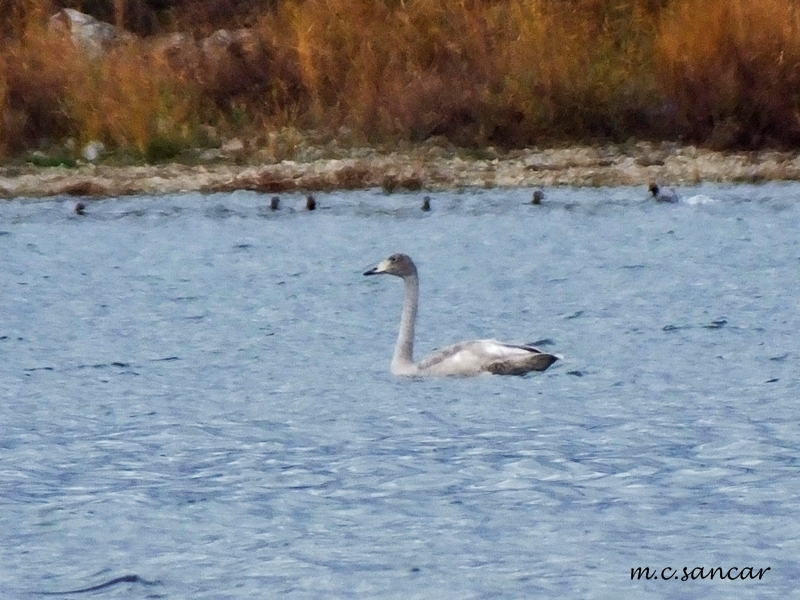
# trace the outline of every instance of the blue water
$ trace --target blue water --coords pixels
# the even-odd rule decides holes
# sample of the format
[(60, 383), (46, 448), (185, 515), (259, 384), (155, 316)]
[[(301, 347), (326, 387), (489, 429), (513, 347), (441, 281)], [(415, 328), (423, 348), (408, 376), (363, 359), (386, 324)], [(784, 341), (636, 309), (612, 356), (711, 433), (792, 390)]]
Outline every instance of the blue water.
[[(431, 213), (420, 212), (421, 195), (350, 192), (318, 195), (321, 211), (304, 212), (302, 196), (284, 195), (280, 212), (269, 211), (269, 196), (247, 193), (90, 200), (83, 218), (72, 214), (73, 199), (0, 203), (0, 599), (37, 598), (36, 592), (76, 590), (132, 573), (141, 578), (82, 595), (107, 598), (743, 598), (800, 598), (800, 407), (800, 184), (705, 186), (678, 191), (715, 200), (707, 204), (656, 205), (641, 188), (547, 190), (544, 206), (529, 205), (530, 191), (489, 190), (434, 194)], [(420, 380), (394, 379), (388, 372), (403, 298), (400, 280), (362, 277), (363, 271), (398, 250), (415, 257), (422, 282), (416, 356), (461, 339), (488, 337), (533, 343), (565, 357), (545, 373), (526, 376)], [(632, 567), (682, 568), (768, 569), (760, 580), (631, 581)]]

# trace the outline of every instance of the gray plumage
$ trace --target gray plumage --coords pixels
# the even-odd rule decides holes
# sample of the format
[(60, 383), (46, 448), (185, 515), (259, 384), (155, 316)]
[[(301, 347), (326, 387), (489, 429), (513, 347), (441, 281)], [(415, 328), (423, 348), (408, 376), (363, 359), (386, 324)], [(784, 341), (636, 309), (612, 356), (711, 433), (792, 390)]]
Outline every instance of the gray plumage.
[(557, 356), (545, 353), (530, 345), (505, 343), (490, 339), (461, 342), (439, 350), (417, 363), (413, 359), (413, 343), (418, 305), (419, 287), (417, 269), (411, 258), (404, 254), (394, 254), (363, 275), (389, 274), (401, 277), (404, 282), (406, 295), (401, 317), (400, 328), (391, 365), (391, 374), (406, 376), (470, 376), (485, 373), (504, 375), (523, 375), (531, 371), (544, 371), (557, 360)]

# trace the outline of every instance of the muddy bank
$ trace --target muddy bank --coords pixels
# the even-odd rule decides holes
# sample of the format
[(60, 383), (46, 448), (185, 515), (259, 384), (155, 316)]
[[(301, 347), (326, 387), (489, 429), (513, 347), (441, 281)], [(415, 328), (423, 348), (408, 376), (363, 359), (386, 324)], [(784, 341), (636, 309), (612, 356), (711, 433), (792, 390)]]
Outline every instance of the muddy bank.
[(400, 152), (381, 152), (369, 149), (353, 149), (331, 153), (324, 149), (305, 149), (293, 160), (258, 162), (258, 157), (251, 157), (245, 161), (222, 155), (207, 163), (134, 166), (80, 165), (74, 168), (19, 165), (0, 167), (0, 198), (41, 197), (61, 195), (103, 197), (143, 194), (163, 194), (193, 191), (214, 192), (249, 190), (271, 193), (298, 190), (316, 191), (381, 187), (388, 191), (449, 189), (467, 187), (526, 187), (563, 185), (584, 186), (646, 185), (650, 180), (676, 185), (710, 182), (754, 182), (770, 180), (800, 180), (800, 153), (772, 151), (724, 153), (668, 144), (639, 143), (634, 145), (579, 147), (498, 152), (489, 149), (473, 152), (427, 144)]

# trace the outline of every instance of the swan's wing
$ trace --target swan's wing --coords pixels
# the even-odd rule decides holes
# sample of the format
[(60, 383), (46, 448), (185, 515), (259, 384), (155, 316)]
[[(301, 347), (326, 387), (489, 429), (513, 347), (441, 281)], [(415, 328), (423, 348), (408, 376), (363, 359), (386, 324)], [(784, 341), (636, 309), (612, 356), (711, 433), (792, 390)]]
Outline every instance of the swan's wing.
[(417, 364), (418, 369), (422, 371), (431, 369), (451, 360), (458, 360), (458, 355), (466, 350), (472, 345), (477, 342), (472, 341), (455, 344), (435, 351)]
[[(524, 350), (527, 353), (544, 354), (544, 352), (536, 347), (532, 344), (512, 344), (497, 342), (494, 340), (488, 340), (496, 343), (507, 348), (512, 348)], [(539, 342), (540, 343), (547, 343), (547, 339)]]
[(526, 344), (518, 345), (490, 341), (503, 348), (495, 350), (499, 357), (487, 362), (484, 368), (487, 372), (500, 375), (523, 375), (532, 371), (544, 371), (559, 358), (555, 355), (546, 353), (531, 345)]
[(544, 353), (532, 346), (509, 344), (490, 339), (464, 342), (452, 345), (437, 351), (420, 362), (417, 366), (420, 373), (443, 375), (472, 375), (484, 372), (499, 374), (523, 374), (532, 370), (544, 370), (557, 360), (554, 356)]

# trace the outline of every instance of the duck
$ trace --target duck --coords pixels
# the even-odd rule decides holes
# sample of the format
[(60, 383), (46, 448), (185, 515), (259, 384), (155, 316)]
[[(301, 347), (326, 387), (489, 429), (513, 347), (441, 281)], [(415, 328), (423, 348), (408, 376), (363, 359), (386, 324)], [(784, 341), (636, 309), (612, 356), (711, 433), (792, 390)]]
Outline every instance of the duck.
[(663, 187), (652, 181), (649, 185), (649, 190), (657, 202), (675, 203), (679, 202), (679, 197), (675, 191), (668, 187)]

